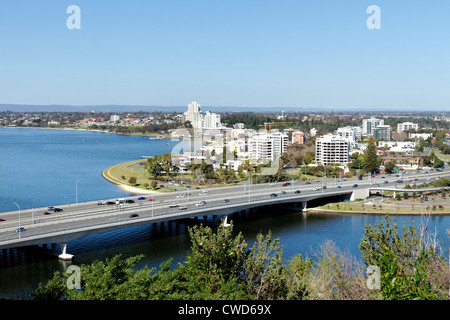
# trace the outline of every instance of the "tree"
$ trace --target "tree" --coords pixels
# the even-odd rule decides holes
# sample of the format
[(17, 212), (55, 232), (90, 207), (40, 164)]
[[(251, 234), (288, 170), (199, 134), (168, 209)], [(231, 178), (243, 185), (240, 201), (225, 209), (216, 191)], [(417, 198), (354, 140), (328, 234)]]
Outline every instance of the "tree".
[(384, 299), (435, 299), (443, 296), (442, 288), (432, 279), (435, 275), (436, 266), (440, 265), (443, 261), (442, 257), (437, 256), (433, 247), (425, 245), (420, 237), (420, 231), (413, 225), (408, 229), (404, 225), (401, 237), (398, 232), (396, 223), (392, 226), (389, 216), (386, 216), (386, 227), (382, 222), (378, 225), (378, 229), (372, 226), (365, 226), (365, 232), (363, 237), (359, 246), (363, 257), (368, 266), (379, 266), (381, 275), (381, 293)]
[(128, 181), (129, 184), (134, 185), (137, 183), (137, 178), (133, 176), (131, 176)]
[(368, 143), (366, 150), (364, 151), (363, 166), (364, 171), (368, 173), (373, 173), (378, 170), (379, 170), (380, 162), (378, 157), (377, 154), (376, 146), (374, 140), (371, 138)]
[(305, 158), (304, 162), (305, 162), (306, 165), (310, 164), (312, 161), (313, 160), (311, 155), (309, 153)]
[(395, 163), (391, 161), (384, 164), (384, 171), (387, 173), (392, 173), (394, 171), (395, 167)]

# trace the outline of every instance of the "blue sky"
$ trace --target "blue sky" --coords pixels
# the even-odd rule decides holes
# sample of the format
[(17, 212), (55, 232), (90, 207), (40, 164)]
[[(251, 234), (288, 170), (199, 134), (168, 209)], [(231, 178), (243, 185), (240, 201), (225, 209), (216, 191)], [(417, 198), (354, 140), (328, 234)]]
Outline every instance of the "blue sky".
[[(329, 110), (348, 108), (397, 108), (407, 110), (450, 110), (450, 1), (382, 0), (318, 0), (314, 1), (290, 0), (269, 1), (265, 0), (130, 0), (126, 1), (82, 0), (0, 0), (0, 104), (137, 105), (183, 106), (194, 100), (205, 106), (234, 106), (280, 108), (325, 108)], [(73, 4), (81, 8), (81, 30), (70, 30), (66, 27), (67, 7)], [(381, 30), (369, 30), (365, 23), (370, 16), (366, 11), (371, 4), (381, 8)]]

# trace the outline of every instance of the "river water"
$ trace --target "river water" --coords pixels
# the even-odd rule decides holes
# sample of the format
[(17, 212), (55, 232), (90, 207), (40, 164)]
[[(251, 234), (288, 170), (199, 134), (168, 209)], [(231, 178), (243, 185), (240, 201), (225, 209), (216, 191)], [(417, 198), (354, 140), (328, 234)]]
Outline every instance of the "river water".
[[(107, 133), (71, 130), (0, 128), (0, 212), (17, 210), (16, 202), (22, 209), (73, 202), (78, 194), (78, 201), (87, 201), (128, 195), (123, 190), (105, 180), (101, 175), (102, 170), (115, 164), (171, 151), (174, 142), (166, 140), (150, 140), (146, 137), (116, 135)], [(363, 235), (365, 224), (377, 224), (385, 219), (381, 216), (284, 212), (265, 209), (242, 217), (235, 221), (235, 232), (242, 232), (250, 247), (260, 231), (264, 234), (271, 232), (274, 238), (279, 238), (283, 249), (283, 256), (286, 261), (300, 253), (311, 258), (325, 241), (331, 240), (340, 248), (360, 257), (358, 245)], [(172, 222), (124, 229), (88, 237), (68, 243), (68, 252), (75, 255), (72, 263), (77, 265), (86, 264), (119, 254), (125, 257), (141, 254), (145, 255), (137, 267), (157, 267), (165, 261), (173, 257), (173, 265), (184, 261), (190, 246), (188, 231), (184, 223)], [(53, 257), (19, 249), (0, 250), (0, 298), (15, 299), (26, 299), (37, 285), (50, 279), (55, 271), (64, 271), (68, 264)], [(446, 231), (450, 226), (450, 216), (437, 216), (430, 219), (428, 230), (437, 230), (439, 239), (445, 243), (449, 243)], [(417, 216), (394, 216), (399, 226), (421, 223), (421, 218)]]

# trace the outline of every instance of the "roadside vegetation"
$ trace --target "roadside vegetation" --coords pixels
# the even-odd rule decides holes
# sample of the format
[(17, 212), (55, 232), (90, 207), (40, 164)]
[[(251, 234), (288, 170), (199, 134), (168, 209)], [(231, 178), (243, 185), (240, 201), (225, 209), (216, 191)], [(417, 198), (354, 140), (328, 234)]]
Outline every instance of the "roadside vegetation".
[[(426, 226), (404, 226), (400, 232), (396, 223), (387, 216), (377, 225), (366, 225), (359, 247), (363, 258), (357, 258), (339, 248), (331, 241), (326, 241), (309, 257), (300, 254), (287, 261), (283, 260), (283, 248), (278, 239), (273, 239), (271, 233), (258, 235), (253, 246), (249, 248), (242, 233), (233, 234), (233, 223), (228, 227), (220, 226), (216, 228), (201, 225), (190, 228), (191, 246), (186, 262), (173, 266), (170, 260), (160, 265), (159, 269), (145, 267), (138, 270), (134, 267), (143, 256), (124, 258), (118, 255), (104, 261), (98, 261), (80, 267), (80, 289), (68, 289), (69, 274), (58, 272), (45, 284), (40, 284), (30, 298), (37, 300), (167, 300), (175, 299), (216, 300), (220, 299), (239, 300), (408, 300), (416, 299), (427, 300), (449, 299), (450, 269), (444, 259), (443, 252), (435, 236), (426, 233)], [(379, 288), (371, 286), (366, 273), (368, 266), (380, 268)]]

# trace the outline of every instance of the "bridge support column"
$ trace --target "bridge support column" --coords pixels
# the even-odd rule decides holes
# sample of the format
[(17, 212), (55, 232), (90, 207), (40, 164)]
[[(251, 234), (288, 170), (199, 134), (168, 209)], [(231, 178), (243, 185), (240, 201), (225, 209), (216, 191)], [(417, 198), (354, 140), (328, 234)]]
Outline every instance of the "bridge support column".
[(307, 201), (303, 201), (302, 204), (302, 210), (306, 210), (307, 208)]
[(74, 255), (68, 254), (66, 253), (67, 245), (66, 243), (60, 243), (62, 253), (57, 257), (61, 260), (68, 261), (72, 260), (73, 256)]

